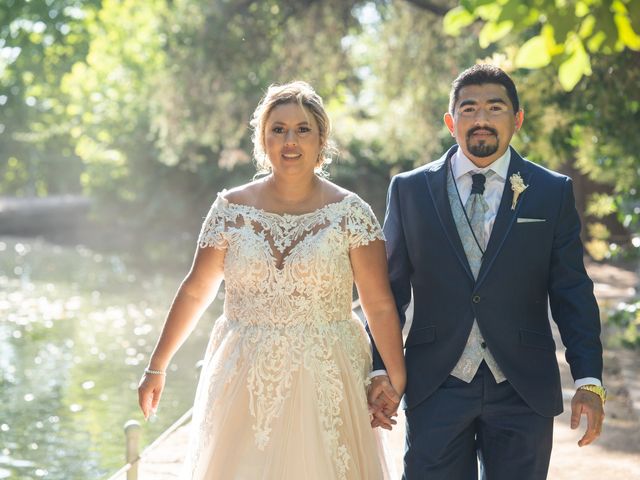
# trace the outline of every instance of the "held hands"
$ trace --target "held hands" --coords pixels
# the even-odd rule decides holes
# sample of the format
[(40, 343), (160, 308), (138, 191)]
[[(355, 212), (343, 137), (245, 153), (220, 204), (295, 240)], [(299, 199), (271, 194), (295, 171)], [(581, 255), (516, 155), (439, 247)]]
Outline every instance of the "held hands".
[(390, 379), (387, 375), (379, 375), (371, 379), (371, 383), (368, 389), (368, 395), (369, 411), (372, 415), (371, 422), (372, 429), (379, 426), (390, 431), (397, 422), (393, 417), (397, 416), (397, 412), (404, 389), (404, 385), (397, 385), (398, 389), (394, 388)]
[(600, 397), (595, 393), (584, 390), (578, 390), (574, 396), (571, 403), (572, 410), (571, 421), (571, 429), (578, 429), (582, 415), (587, 415), (587, 428), (585, 433), (578, 443), (580, 447), (588, 445), (595, 441), (599, 437), (601, 433), (605, 415), (603, 403)]
[(155, 415), (165, 383), (165, 376), (161, 375), (145, 373), (141, 379), (138, 388), (138, 395), (139, 405), (146, 420), (149, 420), (150, 416)]

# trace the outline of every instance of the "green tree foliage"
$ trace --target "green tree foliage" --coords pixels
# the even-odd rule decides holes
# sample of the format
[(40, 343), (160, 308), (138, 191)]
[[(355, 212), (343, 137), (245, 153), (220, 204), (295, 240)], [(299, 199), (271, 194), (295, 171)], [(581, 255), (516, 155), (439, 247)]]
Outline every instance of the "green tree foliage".
[(565, 90), (570, 91), (576, 86), (582, 77), (592, 75), (592, 56), (597, 55), (608, 55), (620, 53), (625, 49), (640, 51), (640, 2), (633, 0), (535, 0), (524, 2), (520, 0), (462, 0), (459, 6), (449, 11), (444, 18), (445, 31), (457, 36), (479, 19), (484, 23), (478, 34), (480, 46), (485, 47), (507, 38), (507, 43), (518, 46), (510, 52), (516, 68), (538, 69), (551, 64), (557, 70), (560, 83)]
[[(640, 2), (628, 0), (584, 0), (572, 1), (538, 0), (527, 2), (508, 0), (465, 0), (444, 17), (444, 30), (455, 35), (468, 30), (473, 31), (481, 47), (499, 47), (505, 54), (492, 57), (504, 68), (517, 76), (527, 112), (525, 127), (520, 139), (532, 159), (575, 175), (579, 203), (588, 216), (589, 250), (597, 258), (608, 256), (629, 237), (610, 232), (611, 222), (602, 223), (601, 219), (615, 213), (632, 237), (640, 230), (637, 186), (640, 179), (640, 159), (636, 153), (640, 145), (633, 129), (640, 119), (638, 84), (640, 80)], [(590, 192), (590, 198), (580, 198), (585, 190)], [(558, 75), (549, 75), (553, 69)]]
[(0, 6), (0, 158), (0, 194), (41, 195), (79, 190), (78, 178), (82, 167), (80, 160), (74, 153), (67, 131), (58, 121), (65, 112), (64, 99), (58, 88), (62, 77), (74, 63), (85, 57), (90, 38), (83, 21), (87, 14), (100, 6), (100, 0), (54, 0), (42, 1), (4, 0)]
[(624, 346), (637, 349), (640, 348), (640, 301), (628, 303), (623, 303), (617, 306), (616, 310), (609, 312), (608, 322), (617, 327), (618, 333), (616, 340)]
[(226, 168), (248, 161), (248, 155), (237, 152), (238, 147), (249, 153), (247, 126), (251, 114), (268, 84), (300, 79), (308, 81), (325, 97), (341, 99), (342, 85), (354, 79), (349, 62), (340, 42), (359, 25), (352, 13), (353, 2), (337, 1), (273, 1), (204, 2), (191, 0), (174, 1), (168, 55), (170, 61), (163, 84), (162, 93), (153, 99), (158, 108), (153, 126), (162, 147), (162, 162), (191, 168), (207, 161), (221, 161)]
[[(635, 4), (619, 0), (606, 7), (586, 0), (554, 6), (541, 0), (535, 2), (489, 1), (463, 2), (456, 10), (454, 1), (390, 0), (266, 0), (212, 1), (190, 0), (49, 0), (41, 2), (11, 0), (0, 6), (0, 109), (0, 134), (0, 194), (41, 194), (82, 190), (97, 200), (96, 217), (125, 231), (119, 220), (147, 226), (173, 223), (189, 210), (204, 211), (216, 190), (248, 181), (254, 173), (248, 124), (253, 109), (268, 85), (298, 79), (309, 80), (326, 100), (341, 154), (331, 168), (335, 180), (364, 194), (381, 214), (389, 174), (433, 159), (454, 142), (442, 124), (451, 79), (478, 59), (490, 57), (515, 75), (528, 113), (525, 127), (517, 139), (517, 146), (533, 159), (557, 168), (572, 168), (610, 186), (595, 197), (589, 213), (624, 212), (624, 225), (635, 226), (636, 136), (630, 131), (637, 122), (637, 52), (631, 49), (633, 42), (620, 14), (635, 28)], [(516, 69), (517, 47), (551, 26), (555, 46), (566, 44), (577, 21), (592, 75), (567, 94), (550, 71), (568, 58), (566, 52), (550, 54), (550, 65), (538, 70)], [(592, 53), (589, 46), (602, 28), (605, 9), (616, 26), (616, 42), (609, 34)], [(473, 35), (448, 36), (444, 30), (474, 19), (486, 19), (466, 26)], [(500, 17), (502, 24), (493, 31), (488, 25)], [(558, 17), (569, 22), (562, 34)], [(584, 24), (596, 19), (588, 36)], [(184, 228), (192, 231), (198, 218)], [(582, 13), (570, 17), (565, 11)]]
[[(176, 6), (164, 0), (137, 1), (133, 0), (103, 0), (101, 9), (86, 21), (91, 40), (86, 57), (75, 64), (62, 81), (61, 90), (69, 99), (67, 115), (77, 154), (83, 161), (84, 169), (81, 179), (83, 190), (95, 200), (94, 216), (96, 221), (118, 232), (117, 238), (126, 245), (136, 245), (157, 257), (166, 257), (169, 253), (145, 241), (172, 230), (175, 240), (182, 238), (181, 230), (194, 231), (200, 217), (183, 215), (193, 208), (193, 201), (211, 178), (209, 167), (187, 169), (162, 161), (165, 150), (154, 123), (161, 115), (161, 101), (174, 94), (165, 80), (171, 76), (174, 67), (168, 58), (173, 54), (170, 38), (180, 31), (176, 21)], [(186, 121), (178, 123), (168, 134), (176, 137), (193, 127)], [(194, 46), (184, 45), (185, 50), (195, 51)]]
[[(130, 212), (149, 234), (149, 225), (161, 228), (185, 218), (184, 212), (195, 209), (204, 212), (216, 190), (249, 180), (254, 173), (248, 124), (251, 113), (268, 85), (298, 78), (310, 81), (329, 102), (341, 104), (351, 85), (358, 82), (342, 43), (344, 38), (357, 33), (359, 23), (349, 2), (293, 1), (272, 1), (206, 2), (191, 0), (141, 2), (105, 0), (96, 15), (86, 20), (91, 42), (85, 59), (76, 63), (61, 85), (61, 90), (69, 99), (67, 116), (77, 153), (85, 164), (82, 183), (86, 191), (100, 200), (101, 212), (111, 217), (116, 212)], [(194, 224), (185, 221), (184, 228), (193, 231)]]
[[(576, 168), (594, 181), (609, 186), (604, 193), (595, 193), (589, 201), (589, 213), (598, 220), (615, 211), (621, 223), (631, 235), (632, 241), (637, 242), (640, 231), (640, 160), (640, 137), (637, 133), (637, 127), (640, 123), (640, 91), (637, 87), (640, 83), (640, 69), (632, 67), (640, 64), (640, 52), (627, 51), (615, 56), (599, 56), (594, 58), (592, 81), (599, 88), (589, 88), (585, 85), (579, 85), (572, 105), (576, 120), (571, 130), (571, 143), (576, 149)], [(621, 240), (614, 237), (609, 241), (614, 254)], [(604, 241), (609, 234), (605, 231)]]
[[(590, 254), (600, 259), (610, 255), (609, 245), (616, 249), (640, 231), (637, 187), (640, 183), (640, 164), (636, 153), (640, 147), (640, 137), (634, 132), (640, 119), (640, 92), (634, 87), (640, 80), (640, 70), (631, 67), (640, 61), (640, 52), (624, 51), (617, 55), (594, 55), (591, 60), (593, 73), (588, 81), (580, 82), (572, 92), (566, 92), (546, 69), (516, 72), (521, 99), (525, 109), (525, 125), (517, 139), (519, 145), (533, 161), (564, 171), (574, 177), (579, 210), (585, 213), (586, 232), (591, 238), (588, 244)], [(618, 215), (621, 226), (612, 220), (611, 215)], [(623, 234), (623, 227), (629, 233)]]
[(341, 123), (339, 135), (343, 135), (344, 142), (359, 141), (374, 148), (380, 161), (393, 165), (416, 166), (439, 157), (444, 148), (454, 143), (444, 125), (443, 116), (448, 108), (448, 97), (451, 81), (461, 69), (474, 63), (480, 51), (474, 38), (454, 39), (444, 34), (438, 17), (408, 2), (395, 2), (377, 7), (375, 12), (379, 17), (364, 25), (363, 32), (351, 43), (349, 51), (361, 80), (357, 101), (346, 113), (353, 120), (350, 127)]
[(207, 172), (212, 184), (221, 185), (247, 180), (251, 173), (248, 119), (268, 84), (299, 78), (311, 82), (325, 99), (334, 123), (334, 134), (341, 151), (339, 159), (332, 167), (334, 178), (349, 188), (370, 192), (367, 196), (381, 214), (390, 169), (403, 169), (432, 159), (453, 142), (443, 128), (442, 116), (446, 110), (449, 85), (460, 65), (473, 63), (477, 49), (472, 38), (464, 41), (446, 36), (436, 16), (407, 2), (284, 1), (203, 3), (185, 0), (174, 4), (172, 33), (168, 49), (169, 68), (159, 97), (155, 97), (158, 107), (153, 126), (161, 147), (162, 162), (180, 168)]
[(150, 98), (158, 85), (158, 79), (165, 66), (166, 37), (162, 33), (166, 2), (162, 0), (139, 2), (132, 0), (104, 0), (101, 9), (86, 18), (86, 27), (92, 39), (85, 58), (77, 62), (61, 82), (60, 90), (68, 100), (66, 115), (77, 154), (86, 166), (81, 180), (86, 193), (105, 196), (112, 201), (134, 201), (147, 181), (144, 174), (152, 174), (139, 167), (155, 161), (157, 154), (153, 139), (149, 134), (151, 111)]

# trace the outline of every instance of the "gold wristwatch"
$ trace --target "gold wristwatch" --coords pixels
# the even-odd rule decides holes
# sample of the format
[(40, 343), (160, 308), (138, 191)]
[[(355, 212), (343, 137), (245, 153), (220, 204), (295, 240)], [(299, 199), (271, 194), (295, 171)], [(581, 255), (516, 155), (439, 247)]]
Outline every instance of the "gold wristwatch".
[(607, 396), (607, 391), (605, 387), (592, 384), (587, 384), (589, 385), (584, 385), (579, 387), (578, 390), (584, 390), (597, 394), (600, 398), (602, 402), (603, 406), (605, 404)]

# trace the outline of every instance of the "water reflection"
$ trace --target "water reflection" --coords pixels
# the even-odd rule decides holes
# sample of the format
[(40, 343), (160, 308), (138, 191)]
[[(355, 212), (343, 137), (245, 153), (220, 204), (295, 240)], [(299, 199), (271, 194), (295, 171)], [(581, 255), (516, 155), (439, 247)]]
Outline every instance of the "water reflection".
[[(146, 275), (131, 271), (119, 256), (97, 254), (84, 247), (64, 248), (40, 242), (0, 239), (0, 478), (70, 480), (103, 478), (124, 464), (123, 424), (131, 417), (143, 421), (137, 409), (137, 381), (154, 343), (175, 289), (188, 266), (174, 274)], [(143, 430), (143, 445), (149, 443), (191, 406), (197, 377), (195, 365), (204, 352), (204, 347), (213, 319), (221, 308), (219, 304), (212, 308), (172, 364), (165, 393), (155, 422), (146, 424)]]

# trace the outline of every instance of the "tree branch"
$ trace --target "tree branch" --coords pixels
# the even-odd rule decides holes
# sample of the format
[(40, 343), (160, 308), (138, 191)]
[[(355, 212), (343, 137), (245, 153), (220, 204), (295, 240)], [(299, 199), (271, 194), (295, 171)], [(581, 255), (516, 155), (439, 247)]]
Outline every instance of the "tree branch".
[(442, 17), (449, 11), (451, 7), (446, 6), (438, 5), (431, 1), (427, 0), (404, 0), (421, 9), (426, 10), (434, 14)]

